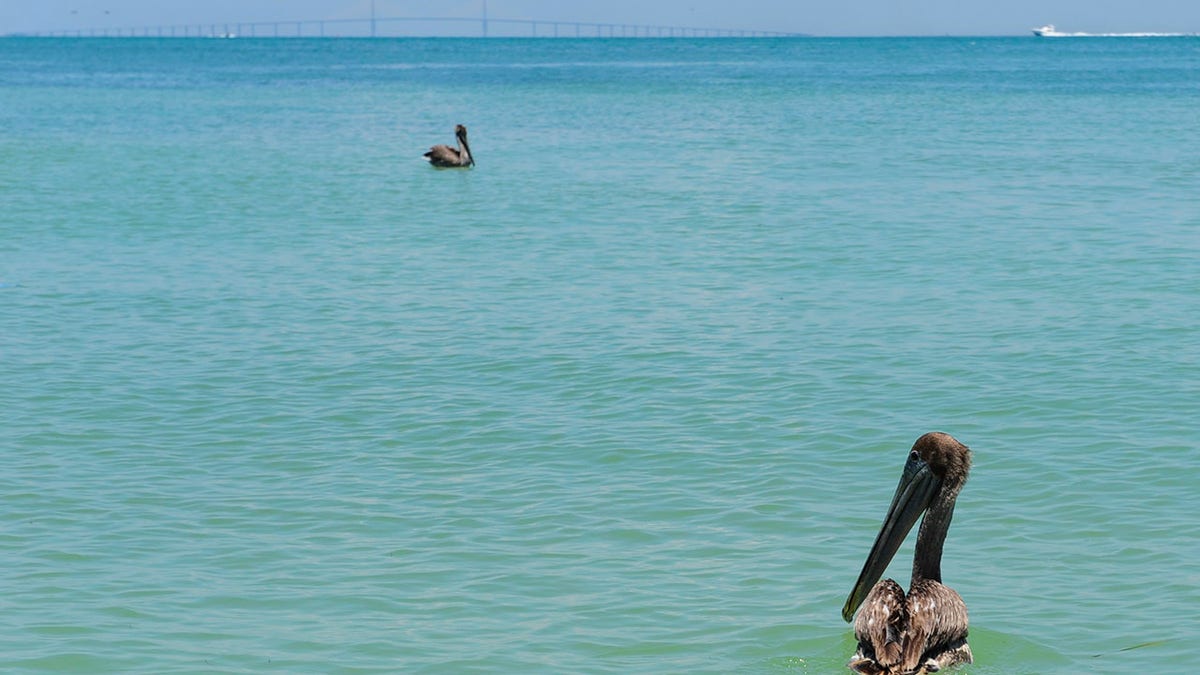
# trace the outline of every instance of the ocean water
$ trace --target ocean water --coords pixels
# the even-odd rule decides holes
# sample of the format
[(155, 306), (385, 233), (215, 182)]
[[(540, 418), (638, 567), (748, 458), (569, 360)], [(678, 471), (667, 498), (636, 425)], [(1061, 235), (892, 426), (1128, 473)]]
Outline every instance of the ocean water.
[[(1200, 39), (942, 39), (731, 40), (0, 40), (0, 670), (9, 673), (841, 673), (854, 645), (839, 611), (871, 544), (912, 441), (927, 430), (946, 430), (973, 448), (976, 459), (945, 548), (944, 577), (970, 607), (976, 664), (959, 671), (984, 674), (1187, 672), (1200, 666), (1194, 637), (1200, 633)], [(431, 143), (451, 143), (454, 123), (467, 124), (478, 165), (471, 171), (435, 171), (419, 157)], [(907, 584), (911, 542), (898, 553), (890, 574)]]

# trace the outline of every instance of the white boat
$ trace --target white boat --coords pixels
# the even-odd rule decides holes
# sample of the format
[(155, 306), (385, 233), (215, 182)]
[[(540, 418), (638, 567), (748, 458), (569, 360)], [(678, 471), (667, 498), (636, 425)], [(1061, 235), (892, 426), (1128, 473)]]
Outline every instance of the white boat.
[(1184, 37), (1193, 35), (1194, 34), (1180, 33), (1135, 32), (1133, 33), (1097, 33), (1075, 32), (1059, 32), (1053, 24), (1048, 24), (1038, 28), (1032, 29), (1033, 34), (1040, 37)]

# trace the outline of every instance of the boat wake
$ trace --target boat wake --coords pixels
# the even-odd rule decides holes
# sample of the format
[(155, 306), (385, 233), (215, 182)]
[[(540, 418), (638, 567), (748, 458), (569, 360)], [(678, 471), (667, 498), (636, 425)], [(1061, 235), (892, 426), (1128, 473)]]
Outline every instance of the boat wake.
[(1040, 37), (1162, 37), (1185, 37), (1197, 35), (1193, 33), (1136, 32), (1126, 33), (1098, 33), (1076, 32), (1066, 32), (1058, 31), (1054, 25), (1046, 25), (1039, 28), (1032, 29), (1033, 34)]

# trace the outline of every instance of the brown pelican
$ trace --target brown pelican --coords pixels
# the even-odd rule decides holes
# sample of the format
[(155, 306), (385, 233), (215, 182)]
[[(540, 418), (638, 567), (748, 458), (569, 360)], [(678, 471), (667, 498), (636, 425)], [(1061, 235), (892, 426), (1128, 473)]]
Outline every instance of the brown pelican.
[[(859, 648), (847, 665), (854, 672), (884, 675), (918, 675), (974, 660), (967, 642), (968, 620), (966, 605), (957, 592), (941, 583), (940, 561), (956, 500), (970, 470), (971, 450), (946, 433), (934, 432), (921, 436), (912, 447), (890, 507), (858, 579), (844, 605), (841, 616), (849, 623), (861, 604), (854, 628)], [(916, 543), (908, 595), (892, 578), (877, 582), (921, 513), (925, 512)]]
[(455, 128), (455, 133), (457, 141), (457, 149), (441, 144), (433, 146), (424, 156), (434, 167), (446, 167), (463, 168), (473, 166), (474, 162), (467, 139), (467, 128), (459, 123)]

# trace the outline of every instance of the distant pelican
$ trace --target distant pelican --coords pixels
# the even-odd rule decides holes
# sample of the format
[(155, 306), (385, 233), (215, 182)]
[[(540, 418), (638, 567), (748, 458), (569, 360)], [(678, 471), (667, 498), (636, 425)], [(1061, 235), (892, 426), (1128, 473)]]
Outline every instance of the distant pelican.
[(457, 149), (441, 144), (434, 146), (424, 155), (433, 166), (446, 168), (450, 167), (457, 168), (471, 167), (475, 164), (467, 139), (467, 128), (459, 123), (455, 128), (455, 133), (457, 141)]
[[(956, 499), (970, 471), (971, 450), (946, 433), (934, 432), (921, 436), (912, 447), (890, 507), (861, 572), (843, 608), (842, 617), (849, 623), (860, 605), (864, 607), (853, 624), (859, 648), (847, 665), (854, 672), (883, 675), (919, 675), (973, 660), (967, 641), (968, 629), (967, 607), (957, 592), (941, 583), (940, 562)], [(888, 578), (876, 584), (921, 513), (925, 512), (916, 543), (910, 587), (907, 597), (898, 583)]]

